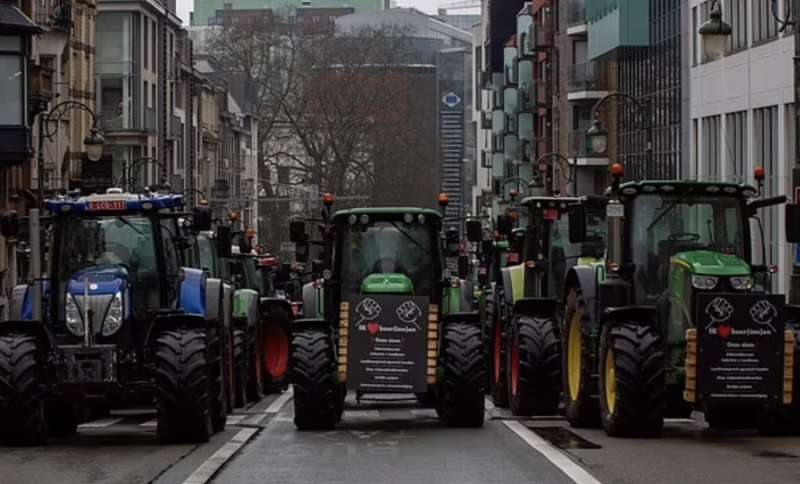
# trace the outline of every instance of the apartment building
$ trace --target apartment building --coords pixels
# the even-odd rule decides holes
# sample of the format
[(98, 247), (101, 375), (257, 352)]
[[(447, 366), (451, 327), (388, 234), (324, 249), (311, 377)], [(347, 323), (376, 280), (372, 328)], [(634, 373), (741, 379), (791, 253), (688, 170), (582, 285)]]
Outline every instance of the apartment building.
[[(720, 2), (724, 21), (733, 28), (725, 53), (715, 58), (706, 56), (698, 30), (708, 17), (710, 1), (689, 0), (690, 13), (684, 21), (689, 32), (690, 68), (690, 117), (691, 147), (689, 176), (752, 183), (754, 166), (763, 166), (766, 171), (764, 195), (768, 197), (790, 193), (795, 141), (794, 75), (793, 71), (794, 41), (792, 28), (783, 29), (771, 10), (771, 2), (767, 0), (728, 0)], [(784, 243), (783, 207), (774, 207), (762, 212), (766, 244), (766, 264), (777, 264), (782, 270), (774, 280), (775, 290), (787, 291), (789, 270), (794, 261), (789, 244)], [(777, 18), (785, 18), (785, 2), (778, 2)], [(756, 263), (761, 262), (762, 252), (758, 243), (753, 255)]]

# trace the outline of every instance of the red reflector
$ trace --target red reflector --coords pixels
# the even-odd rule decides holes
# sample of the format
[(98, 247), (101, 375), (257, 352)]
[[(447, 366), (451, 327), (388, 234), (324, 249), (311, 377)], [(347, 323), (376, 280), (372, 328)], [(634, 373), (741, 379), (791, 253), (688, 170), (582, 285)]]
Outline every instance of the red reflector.
[(107, 201), (92, 201), (88, 203), (89, 210), (93, 211), (114, 210), (126, 210), (126, 202), (123, 200), (109, 200)]
[(519, 254), (514, 252), (509, 252), (507, 255), (507, 262), (510, 263), (518, 263), (519, 261)]
[(544, 219), (548, 221), (555, 221), (559, 219), (559, 211), (556, 209), (545, 209), (543, 213)]
[(277, 260), (274, 258), (263, 258), (258, 260), (258, 265), (264, 267), (272, 267), (277, 265)]

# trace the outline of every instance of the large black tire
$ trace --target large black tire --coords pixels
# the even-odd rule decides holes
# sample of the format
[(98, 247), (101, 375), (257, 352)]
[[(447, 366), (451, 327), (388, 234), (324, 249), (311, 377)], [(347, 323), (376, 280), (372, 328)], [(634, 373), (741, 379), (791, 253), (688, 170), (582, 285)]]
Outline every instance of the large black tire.
[(552, 318), (537, 318), (526, 316), (513, 316), (511, 323), (511, 335), (508, 339), (507, 363), (508, 373), (508, 395), (509, 407), (513, 415), (556, 415), (561, 397), (561, 346), (555, 322)]
[[(50, 402), (46, 407), (48, 430), (51, 435), (58, 437), (64, 437), (77, 433), (78, 421), (78, 416), (75, 408), (70, 403), (63, 401)], [(95, 418), (91, 413), (91, 409), (87, 409), (90, 417)]]
[(42, 356), (34, 337), (18, 334), (0, 337), (0, 441), (7, 445), (39, 445), (45, 442), (47, 428), (44, 396), (42, 392), (44, 374), (41, 361)]
[(462, 323), (449, 323), (443, 329), (440, 363), (444, 370), (443, 377), (437, 387), (437, 410), (441, 419), (450, 427), (481, 427), (484, 422), (484, 406), (485, 364), (480, 327)]
[(335, 354), (331, 335), (323, 329), (306, 329), (293, 334), (291, 347), (292, 353), (292, 365), (291, 378), (294, 388), (294, 424), (300, 430), (323, 430), (331, 428), (340, 420), (342, 387), (335, 381)]
[(246, 392), (247, 382), (247, 357), (246, 336), (243, 330), (237, 329), (233, 333), (233, 353), (234, 375), (234, 382), (233, 386), (235, 407), (239, 408), (245, 406), (247, 402), (247, 396)]
[(600, 345), (600, 403), (603, 428), (608, 435), (619, 437), (654, 437), (660, 435), (663, 425), (665, 402), (665, 359), (661, 331), (650, 322), (635, 323), (627, 322), (611, 326), (605, 326), (602, 331)]
[(290, 366), (291, 361), (290, 354), (290, 335), (289, 324), (292, 317), (286, 308), (275, 306), (270, 309), (266, 316), (266, 325), (262, 339), (262, 370), (263, 390), (264, 394), (279, 393), (287, 389), (289, 384)]
[(506, 326), (498, 308), (493, 298), (491, 304), (487, 304), (487, 317), (490, 322), (489, 331), (489, 341), (486, 355), (489, 362), (486, 372), (488, 376), (489, 386), (489, 390), (494, 406), (503, 408), (508, 406), (507, 374), (506, 337)]
[(246, 388), (245, 389), (247, 402), (259, 402), (263, 396), (262, 391), (262, 381), (260, 355), (258, 344), (258, 332), (256, 327), (248, 329), (247, 340), (247, 352), (246, 356), (247, 370)]
[(580, 428), (597, 427), (600, 423), (600, 413), (597, 395), (596, 381), (592, 377), (592, 372), (596, 367), (592, 359), (593, 350), (591, 346), (590, 317), (580, 288), (573, 287), (568, 290), (563, 327), (561, 333), (563, 340), (562, 362), (563, 390), (565, 409), (565, 417), (571, 426)]
[(202, 330), (178, 329), (161, 333), (157, 339), (155, 357), (156, 361), (155, 382), (157, 409), (157, 433), (161, 443), (192, 442), (196, 443), (207, 442), (212, 434), (213, 397), (211, 393), (214, 383), (213, 365), (209, 361), (209, 350), (206, 332)]
[(209, 359), (211, 379), (211, 394), (212, 402), (211, 406), (212, 418), (212, 431), (215, 433), (223, 431), (227, 425), (228, 405), (228, 398), (227, 394), (228, 390), (226, 360), (228, 356), (223, 340), (229, 336), (225, 335), (219, 337), (217, 331), (212, 330), (209, 334), (209, 351), (211, 355)]

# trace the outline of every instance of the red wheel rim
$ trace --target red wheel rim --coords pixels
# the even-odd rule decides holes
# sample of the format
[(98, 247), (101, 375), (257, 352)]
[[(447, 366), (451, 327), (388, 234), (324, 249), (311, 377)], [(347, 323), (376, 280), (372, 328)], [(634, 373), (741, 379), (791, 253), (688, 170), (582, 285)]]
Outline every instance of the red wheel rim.
[(511, 356), (511, 366), (510, 370), (511, 374), (511, 392), (514, 396), (517, 394), (519, 377), (519, 347), (518, 342), (515, 337), (513, 344)]
[(497, 384), (500, 380), (502, 351), (501, 353), (501, 330), (499, 322), (495, 325), (494, 346), (494, 357), (493, 364), (494, 380)]
[(280, 378), (284, 376), (288, 368), (289, 352), (289, 344), (288, 337), (285, 330), (280, 325), (274, 324), (266, 331), (264, 338), (264, 346), (265, 350), (264, 359), (266, 371), (273, 378)]

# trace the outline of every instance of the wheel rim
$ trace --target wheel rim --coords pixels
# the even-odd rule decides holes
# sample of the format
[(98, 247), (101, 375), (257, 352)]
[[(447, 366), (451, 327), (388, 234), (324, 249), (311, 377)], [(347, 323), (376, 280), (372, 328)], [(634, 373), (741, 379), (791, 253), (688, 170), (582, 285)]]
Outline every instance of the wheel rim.
[(571, 319), (569, 334), (567, 360), (568, 382), (570, 398), (574, 401), (578, 399), (580, 391), (581, 377), (582, 353), (582, 345), (581, 322), (582, 316), (580, 312), (576, 312)]
[(616, 403), (616, 378), (615, 361), (612, 350), (608, 349), (606, 354), (604, 378), (605, 394), (606, 402), (609, 414), (613, 414)]
[(264, 347), (265, 351), (264, 357), (266, 370), (271, 377), (276, 378), (284, 377), (288, 367), (289, 353), (289, 343), (287, 334), (281, 326), (275, 324), (270, 326), (265, 335)]
[(517, 338), (515, 336), (511, 356), (511, 366), (510, 370), (511, 374), (511, 390), (513, 395), (516, 395), (518, 390), (519, 376), (520, 354), (519, 346)]
[(501, 331), (500, 324), (498, 321), (495, 326), (494, 343), (494, 359), (493, 363), (494, 381), (496, 383), (500, 382), (501, 370), (501, 360), (502, 356), (501, 345), (502, 342), (501, 337)]

